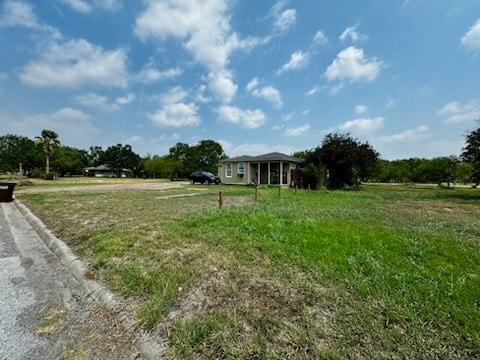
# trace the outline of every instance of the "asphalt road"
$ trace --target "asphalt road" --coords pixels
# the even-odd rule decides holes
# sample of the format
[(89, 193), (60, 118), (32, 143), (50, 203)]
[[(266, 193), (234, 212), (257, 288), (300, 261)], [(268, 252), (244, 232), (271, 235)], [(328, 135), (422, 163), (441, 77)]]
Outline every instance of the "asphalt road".
[(88, 298), (73, 277), (44, 244), (13, 203), (0, 203), (0, 359), (14, 360), (19, 359), (94, 358), (112, 359), (116, 358), (131, 359), (140, 357), (129, 340), (122, 339), (121, 330), (117, 329)]

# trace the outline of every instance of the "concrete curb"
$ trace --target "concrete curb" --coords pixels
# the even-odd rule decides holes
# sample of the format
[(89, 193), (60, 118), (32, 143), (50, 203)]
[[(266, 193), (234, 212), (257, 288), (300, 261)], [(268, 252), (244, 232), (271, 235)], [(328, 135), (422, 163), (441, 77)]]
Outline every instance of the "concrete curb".
[(54, 235), (52, 233), (39, 218), (34, 215), (28, 208), (16, 198), (13, 203), (37, 233), (45, 244), (57, 257), (84, 289), (87, 295), (93, 299), (99, 305), (108, 310), (116, 313), (125, 331), (133, 334), (135, 339), (137, 348), (145, 360), (154, 360), (161, 359), (166, 346), (156, 343), (145, 331), (137, 329), (137, 325), (129, 313), (120, 309), (118, 303), (113, 294), (97, 282), (86, 278), (85, 274), (87, 267), (77, 258), (66, 244)]

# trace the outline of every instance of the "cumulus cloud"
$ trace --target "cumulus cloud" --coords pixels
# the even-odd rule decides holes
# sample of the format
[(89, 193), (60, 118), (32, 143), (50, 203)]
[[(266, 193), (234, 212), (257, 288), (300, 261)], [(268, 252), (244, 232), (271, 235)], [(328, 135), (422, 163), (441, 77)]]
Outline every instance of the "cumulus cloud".
[(239, 125), (244, 128), (253, 129), (260, 127), (266, 123), (267, 119), (265, 115), (262, 111), (258, 109), (254, 110), (244, 110), (234, 106), (223, 105), (217, 109), (218, 120), (222, 122), (228, 122)]
[(308, 66), (310, 60), (310, 56), (309, 52), (305, 53), (301, 51), (297, 51), (292, 54), (288, 63), (284, 64), (281, 69), (278, 70), (279, 75), (280, 74), (286, 71), (291, 70), (298, 69), (302, 69)]
[(367, 134), (379, 129), (383, 127), (384, 123), (384, 119), (382, 117), (372, 118), (362, 118), (348, 121), (340, 125), (339, 129), (346, 132), (350, 132), (356, 134)]
[(368, 110), (368, 107), (364, 105), (359, 105), (355, 106), (355, 113), (358, 115), (364, 113)]
[(367, 40), (368, 36), (357, 31), (357, 29), (358, 25), (354, 25), (356, 26), (346, 28), (338, 38), (342, 41), (349, 39), (354, 42)]
[(40, 22), (35, 14), (31, 5), (27, 2), (21, 1), (7, 0), (3, 3), (2, 12), (0, 15), (0, 27), (12, 27), (19, 26), (42, 32), (50, 37), (58, 39), (61, 38), (60, 32), (55, 28)]
[(201, 123), (201, 120), (197, 113), (198, 109), (194, 102), (185, 103), (185, 99), (189, 94), (179, 86), (178, 86), (171, 89), (167, 92), (159, 96), (162, 107), (154, 113), (147, 113), (146, 116), (156, 124), (163, 127), (172, 127), (177, 128), (191, 126), (195, 126)]
[(28, 63), (23, 69), (20, 75), (20, 79), (26, 84), (39, 87), (57, 87), (74, 88), (86, 85), (98, 85), (110, 87), (126, 87), (128, 78), (127, 67), (127, 57), (126, 50), (122, 48), (111, 50), (105, 50), (100, 46), (94, 45), (85, 40), (82, 39), (78, 40), (71, 40), (63, 43), (52, 41), (42, 52), (39, 59)]
[(366, 58), (362, 49), (360, 49), (353, 47), (348, 47), (340, 52), (331, 64), (327, 68), (325, 75), (329, 81), (360, 81), (358, 80), (373, 81), (378, 76), (383, 66), (383, 63), (374, 58), (370, 59)]
[(173, 127), (178, 128), (188, 126), (193, 126), (198, 125), (201, 121), (197, 113), (198, 108), (193, 102), (186, 104), (182, 102), (177, 103), (172, 103), (164, 105), (162, 108), (154, 113), (148, 113), (147, 116), (150, 119), (156, 124), (160, 126), (167, 127)]
[(258, 88), (258, 79), (254, 78), (248, 83), (246, 87), (247, 91), (250, 91), (252, 95), (259, 98), (263, 98), (273, 104), (274, 107), (280, 109), (283, 105), (282, 98), (280, 92), (275, 88), (271, 86), (267, 86)]
[(475, 22), (475, 23), (463, 37), (461, 40), (461, 43), (468, 48), (474, 50), (480, 50), (480, 19)]
[(444, 123), (454, 123), (469, 122), (480, 119), (480, 103), (477, 101), (472, 101), (469, 103), (464, 105), (458, 102), (454, 101), (449, 103), (445, 105), (438, 111), (437, 110), (437, 115), (444, 118)]
[(288, 4), (288, 0), (280, 0), (272, 6), (270, 12), (270, 16), (272, 16), (274, 20), (273, 26), (275, 33), (284, 33), (288, 31), (291, 27), (295, 25), (296, 21), (296, 10), (292, 8), (285, 9)]
[(241, 40), (236, 33), (232, 32), (228, 12), (228, 3), (223, 0), (207, 0), (203, 1), (191, 0), (169, 0), (161, 1), (147, 0), (145, 10), (136, 18), (134, 32), (140, 39), (144, 41), (150, 38), (163, 41), (171, 37), (183, 40), (182, 43), (185, 49), (192, 54), (193, 58), (208, 70), (209, 87), (213, 95), (220, 101), (226, 103), (230, 102), (236, 94), (237, 88), (233, 81), (233, 76), (227, 68), (230, 56), (233, 51), (240, 49), (247, 51), (269, 40), (251, 37)]
[(425, 125), (421, 125), (415, 129), (410, 129), (398, 134), (391, 135), (387, 136), (384, 136), (377, 138), (377, 142), (382, 143), (388, 144), (393, 143), (412, 143), (424, 140), (428, 137), (429, 128)]
[(313, 43), (316, 44), (323, 45), (328, 43), (328, 39), (324, 32), (322, 31), (317, 31), (315, 35), (314, 34)]
[(142, 83), (147, 84), (153, 83), (159, 81), (170, 79), (172, 79), (180, 75), (183, 72), (177, 67), (168, 69), (161, 71), (157, 69), (151, 65), (146, 65), (138, 74), (134, 75), (134, 79)]
[(93, 92), (89, 92), (84, 94), (75, 96), (74, 99), (77, 104), (87, 106), (101, 110), (106, 111), (118, 111), (125, 105), (132, 102), (135, 98), (135, 96), (132, 92), (123, 97), (118, 97), (111, 102), (107, 97)]
[(296, 137), (301, 136), (307, 134), (310, 129), (311, 128), (309, 124), (305, 124), (305, 125), (295, 128), (289, 128), (285, 131), (284, 135), (288, 137)]

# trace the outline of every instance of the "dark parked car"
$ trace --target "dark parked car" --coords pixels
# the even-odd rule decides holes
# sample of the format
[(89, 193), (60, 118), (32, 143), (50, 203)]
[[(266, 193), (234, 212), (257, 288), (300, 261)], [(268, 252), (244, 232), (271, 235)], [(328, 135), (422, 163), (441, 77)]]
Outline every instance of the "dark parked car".
[(202, 171), (200, 171), (191, 173), (189, 178), (192, 185), (196, 182), (198, 182), (202, 184), (206, 183), (210, 184), (212, 183), (219, 184), (220, 182), (220, 177), (212, 174), (213, 173)]

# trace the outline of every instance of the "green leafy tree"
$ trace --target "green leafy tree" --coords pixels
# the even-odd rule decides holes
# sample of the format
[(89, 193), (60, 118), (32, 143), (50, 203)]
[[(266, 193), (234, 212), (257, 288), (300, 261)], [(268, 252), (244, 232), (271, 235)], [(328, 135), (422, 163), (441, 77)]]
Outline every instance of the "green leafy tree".
[(135, 175), (139, 175), (142, 170), (142, 166), (141, 157), (137, 154), (133, 152), (131, 146), (127, 145), (117, 144), (116, 146), (111, 146), (101, 154), (100, 158), (100, 162), (107, 165), (114, 170), (118, 177), (120, 176), (123, 169), (128, 169), (133, 171)]
[(48, 174), (50, 171), (50, 158), (54, 152), (56, 148), (60, 147), (60, 142), (58, 139), (58, 134), (51, 130), (43, 129), (40, 136), (36, 137), (36, 141), (42, 146), (46, 159), (46, 167), (45, 172)]
[(325, 136), (321, 147), (318, 151), (321, 163), (325, 166), (328, 172), (327, 185), (328, 189), (340, 189), (346, 186), (357, 186), (359, 181), (366, 180), (373, 171), (378, 158), (378, 153), (367, 143), (361, 143), (347, 134), (332, 133)]
[(472, 178), (476, 188), (480, 183), (480, 127), (474, 130), (467, 133), (465, 137), (466, 142), (465, 146), (462, 150), (461, 158), (472, 166)]
[(19, 168), (19, 164), (21, 163), (24, 171), (28, 172), (38, 167), (41, 167), (43, 162), (41, 150), (37, 146), (34, 141), (26, 137), (9, 134), (0, 137), (0, 172), (16, 172)]
[(64, 146), (60, 146), (55, 152), (52, 157), (51, 162), (52, 167), (60, 176), (71, 175), (79, 175), (83, 174), (83, 168), (89, 165), (89, 161), (88, 156), (86, 151)]
[(102, 157), (104, 152), (101, 146), (91, 146), (87, 154), (89, 161), (91, 166), (97, 166), (102, 165), (101, 160)]

